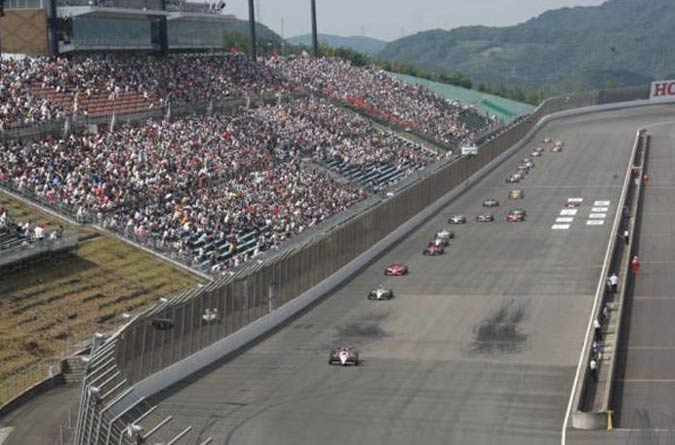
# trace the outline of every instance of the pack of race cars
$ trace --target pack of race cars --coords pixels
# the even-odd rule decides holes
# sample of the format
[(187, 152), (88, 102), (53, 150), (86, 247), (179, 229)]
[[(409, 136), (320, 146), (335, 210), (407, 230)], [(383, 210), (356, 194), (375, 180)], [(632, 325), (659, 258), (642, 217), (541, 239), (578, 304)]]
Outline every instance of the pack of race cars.
[[(455, 238), (455, 232), (448, 229), (440, 229), (422, 251), (424, 256), (437, 256), (445, 254), (445, 249), (450, 245), (450, 240)], [(522, 159), (517, 166), (517, 171), (506, 179), (506, 183), (520, 183), (535, 166), (533, 159), (541, 157), (545, 151), (542, 147), (537, 147), (531, 152), (529, 157)], [(360, 364), (358, 352), (349, 347), (339, 347), (331, 351), (328, 364), (346, 366), (355, 366)], [(371, 300), (390, 300), (394, 298), (394, 290), (381, 285), (369, 292), (367, 298)], [(408, 267), (400, 263), (393, 263), (385, 268), (384, 276), (403, 276), (409, 273)], [(508, 222), (524, 222), (527, 216), (526, 210), (522, 208), (511, 208), (504, 219)], [(507, 200), (521, 200), (525, 198), (525, 194), (522, 189), (514, 188), (507, 193)], [(561, 152), (565, 142), (545, 138), (543, 142), (550, 145), (552, 152)], [(495, 217), (493, 213), (483, 212), (475, 216), (475, 221), (481, 223), (494, 222)], [(467, 216), (460, 214), (454, 214), (448, 220), (448, 224), (456, 225), (467, 224)], [(492, 197), (482, 201), (482, 205), (485, 209), (500, 207), (500, 202)], [(566, 207), (577, 207), (580, 203), (574, 199), (569, 199), (566, 203)]]

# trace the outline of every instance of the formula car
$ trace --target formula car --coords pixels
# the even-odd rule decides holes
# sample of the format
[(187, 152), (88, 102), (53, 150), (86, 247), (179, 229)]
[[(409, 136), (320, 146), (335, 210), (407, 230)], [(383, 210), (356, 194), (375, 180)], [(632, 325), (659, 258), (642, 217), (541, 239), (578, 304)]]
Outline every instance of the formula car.
[(398, 263), (393, 263), (386, 268), (384, 274), (387, 276), (402, 276), (407, 274), (408, 272), (408, 267), (405, 265)]
[(522, 175), (518, 174), (512, 174), (506, 178), (506, 183), (519, 183), (522, 178)]
[(518, 164), (517, 168), (518, 172), (522, 175), (529, 173), (529, 171), (530, 167), (526, 165), (521, 163), (522, 164)]
[(534, 162), (529, 158), (524, 158), (521, 162), (520, 164), (523, 165), (527, 166), (529, 168), (534, 168), (535, 166)]
[(508, 197), (508, 199), (523, 199), (524, 197), (524, 191), (520, 189), (513, 189), (509, 192)]
[(566, 201), (565, 206), (565, 207), (570, 208), (576, 208), (580, 207), (583, 201), (579, 199), (575, 198), (570, 198)]
[(553, 140), (549, 137), (546, 138), (542, 141), (545, 143), (551, 143), (552, 141)]
[(561, 152), (564, 145), (564, 143), (560, 141), (556, 141), (552, 149), (552, 152)]
[(484, 208), (485, 207), (498, 207), (500, 202), (494, 199), (486, 199), (488, 200), (484, 200), (482, 204)]
[(530, 153), (530, 156), (534, 157), (538, 157), (542, 156), (542, 152), (535, 150)]
[(423, 255), (428, 256), (432, 256), (443, 255), (445, 252), (444, 248), (445, 247), (436, 245), (434, 242), (430, 242), (428, 246), (423, 250)]
[(393, 290), (385, 288), (384, 286), (380, 285), (379, 287), (370, 291), (368, 295), (368, 300), (388, 300), (393, 298), (394, 296)]
[(354, 366), (359, 365), (359, 357), (358, 353), (349, 347), (339, 347), (330, 352), (329, 361), (329, 365)]
[(490, 214), (481, 214), (476, 216), (476, 221), (479, 222), (493, 222), (494, 220), (494, 215)]
[(435, 237), (438, 238), (447, 240), (456, 238), (454, 232), (449, 230), (444, 229), (437, 232)]
[(522, 216), (527, 216), (527, 214), (525, 210), (521, 208), (510, 209), (510, 213), (524, 215)]
[(466, 223), (466, 217), (463, 215), (453, 215), (449, 218), (448, 223), (453, 224), (462, 224)]
[(521, 222), (525, 220), (525, 214), (521, 212), (514, 210), (512, 210), (507, 214), (506, 219), (507, 222)]
[(448, 239), (444, 238), (436, 237), (434, 240), (429, 243), (429, 245), (433, 244), (438, 247), (446, 247), (450, 244), (449, 243)]

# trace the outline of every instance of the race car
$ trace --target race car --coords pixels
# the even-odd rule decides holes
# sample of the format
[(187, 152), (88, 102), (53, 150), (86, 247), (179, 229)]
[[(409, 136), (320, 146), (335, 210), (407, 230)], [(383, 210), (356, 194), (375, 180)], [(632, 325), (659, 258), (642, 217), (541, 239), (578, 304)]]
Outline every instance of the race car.
[(583, 201), (583, 200), (576, 198), (570, 198), (566, 201), (565, 206), (565, 207), (570, 208), (576, 208), (580, 207)]
[(520, 163), (522, 164), (518, 164), (517, 169), (520, 174), (526, 174), (528, 173), (530, 168), (528, 165), (524, 164)]
[(539, 151), (535, 151), (537, 150), (530, 152), (530, 156), (534, 157), (538, 157), (542, 156), (542, 153)]
[(359, 354), (350, 347), (339, 347), (330, 352), (329, 361), (329, 365), (354, 366), (359, 366)]
[(522, 178), (522, 175), (518, 174), (512, 174), (506, 178), (506, 183), (519, 183)]
[(408, 272), (408, 267), (405, 265), (398, 263), (393, 263), (386, 268), (384, 274), (387, 276), (402, 276), (407, 274)]
[(561, 152), (564, 145), (564, 143), (560, 141), (556, 141), (552, 149), (553, 152)]
[(429, 243), (430, 245), (433, 244), (436, 246), (441, 247), (446, 247), (450, 244), (449, 243), (448, 239), (444, 238), (436, 237), (433, 241)]
[(546, 138), (542, 141), (545, 143), (551, 143), (552, 141), (553, 140), (549, 137)]
[(520, 189), (513, 189), (509, 192), (508, 197), (508, 199), (523, 199), (524, 197), (524, 191)]
[(525, 158), (521, 161), (521, 165), (524, 165), (528, 167), (529, 168), (534, 168), (535, 166), (534, 162), (529, 158)]
[(494, 199), (486, 199), (488, 200), (484, 200), (482, 204), (484, 208), (485, 207), (498, 207), (500, 202)]
[(490, 214), (480, 214), (476, 216), (476, 221), (479, 222), (493, 222), (494, 220), (494, 215)]
[(524, 216), (527, 216), (527, 214), (525, 210), (521, 208), (514, 208), (516, 209), (511, 209), (510, 212), (516, 214), (520, 214)]
[(434, 242), (430, 242), (428, 246), (423, 250), (423, 255), (428, 256), (433, 256), (442, 255), (446, 252), (445, 251), (443, 246), (437, 246)]
[(466, 217), (463, 215), (453, 215), (449, 218), (448, 223), (453, 224), (462, 224), (466, 223)]
[(506, 217), (506, 221), (509, 222), (523, 222), (525, 219), (525, 214), (521, 212), (512, 210), (513, 211), (509, 211)]
[(452, 239), (456, 238), (455, 237), (454, 231), (444, 229), (437, 232), (435, 237), (438, 238), (447, 240)]
[(371, 290), (368, 295), (368, 300), (391, 300), (394, 296), (393, 290), (385, 288), (384, 286), (380, 285), (378, 288)]
[(540, 147), (536, 147), (533, 151), (533, 152), (537, 152), (541, 154), (544, 152), (544, 148)]

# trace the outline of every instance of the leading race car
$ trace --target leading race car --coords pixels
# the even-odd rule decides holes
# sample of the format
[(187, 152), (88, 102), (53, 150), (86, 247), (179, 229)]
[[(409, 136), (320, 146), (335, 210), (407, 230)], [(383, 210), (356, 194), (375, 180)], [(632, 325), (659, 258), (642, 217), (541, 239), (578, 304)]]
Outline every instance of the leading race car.
[(520, 189), (514, 189), (510, 191), (508, 195), (508, 199), (524, 199), (524, 191)]
[(494, 215), (490, 214), (479, 214), (478, 216), (477, 214), (476, 221), (479, 222), (493, 222), (494, 220)]
[(445, 251), (443, 246), (437, 246), (434, 242), (430, 242), (428, 246), (423, 250), (423, 255), (428, 256), (433, 256), (442, 255), (446, 252)]
[(513, 210), (509, 211), (506, 217), (506, 221), (509, 222), (523, 222), (525, 219), (525, 215), (524, 211), (520, 211), (519, 209), (515, 209), (517, 210)]
[(466, 223), (466, 217), (463, 215), (453, 215), (449, 218), (448, 223), (453, 224), (462, 224)]
[(331, 351), (329, 358), (329, 365), (352, 366), (358, 366), (360, 362), (359, 361), (359, 354), (350, 347), (339, 347)]
[(482, 202), (483, 207), (498, 207), (500, 202), (495, 199), (487, 199)]
[(393, 263), (386, 268), (384, 274), (388, 276), (402, 276), (407, 274), (408, 272), (408, 267), (405, 265), (398, 263)]
[(373, 289), (369, 292), (368, 297), (369, 300), (391, 300), (394, 296), (393, 290), (385, 288), (382, 284), (375, 289)]
[(582, 199), (576, 198), (570, 198), (565, 202), (565, 207), (570, 208), (577, 208), (581, 206), (583, 201)]
[(454, 231), (446, 230), (448, 229), (444, 229), (439, 231), (436, 233), (436, 238), (438, 238), (446, 240), (454, 239), (455, 235)]

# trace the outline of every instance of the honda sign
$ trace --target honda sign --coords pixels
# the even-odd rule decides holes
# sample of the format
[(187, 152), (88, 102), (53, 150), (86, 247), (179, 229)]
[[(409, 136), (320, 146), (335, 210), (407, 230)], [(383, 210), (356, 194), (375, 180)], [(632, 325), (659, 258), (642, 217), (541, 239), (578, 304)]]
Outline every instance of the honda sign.
[(675, 100), (675, 80), (664, 80), (660, 81), (653, 81), (651, 87), (650, 100)]

